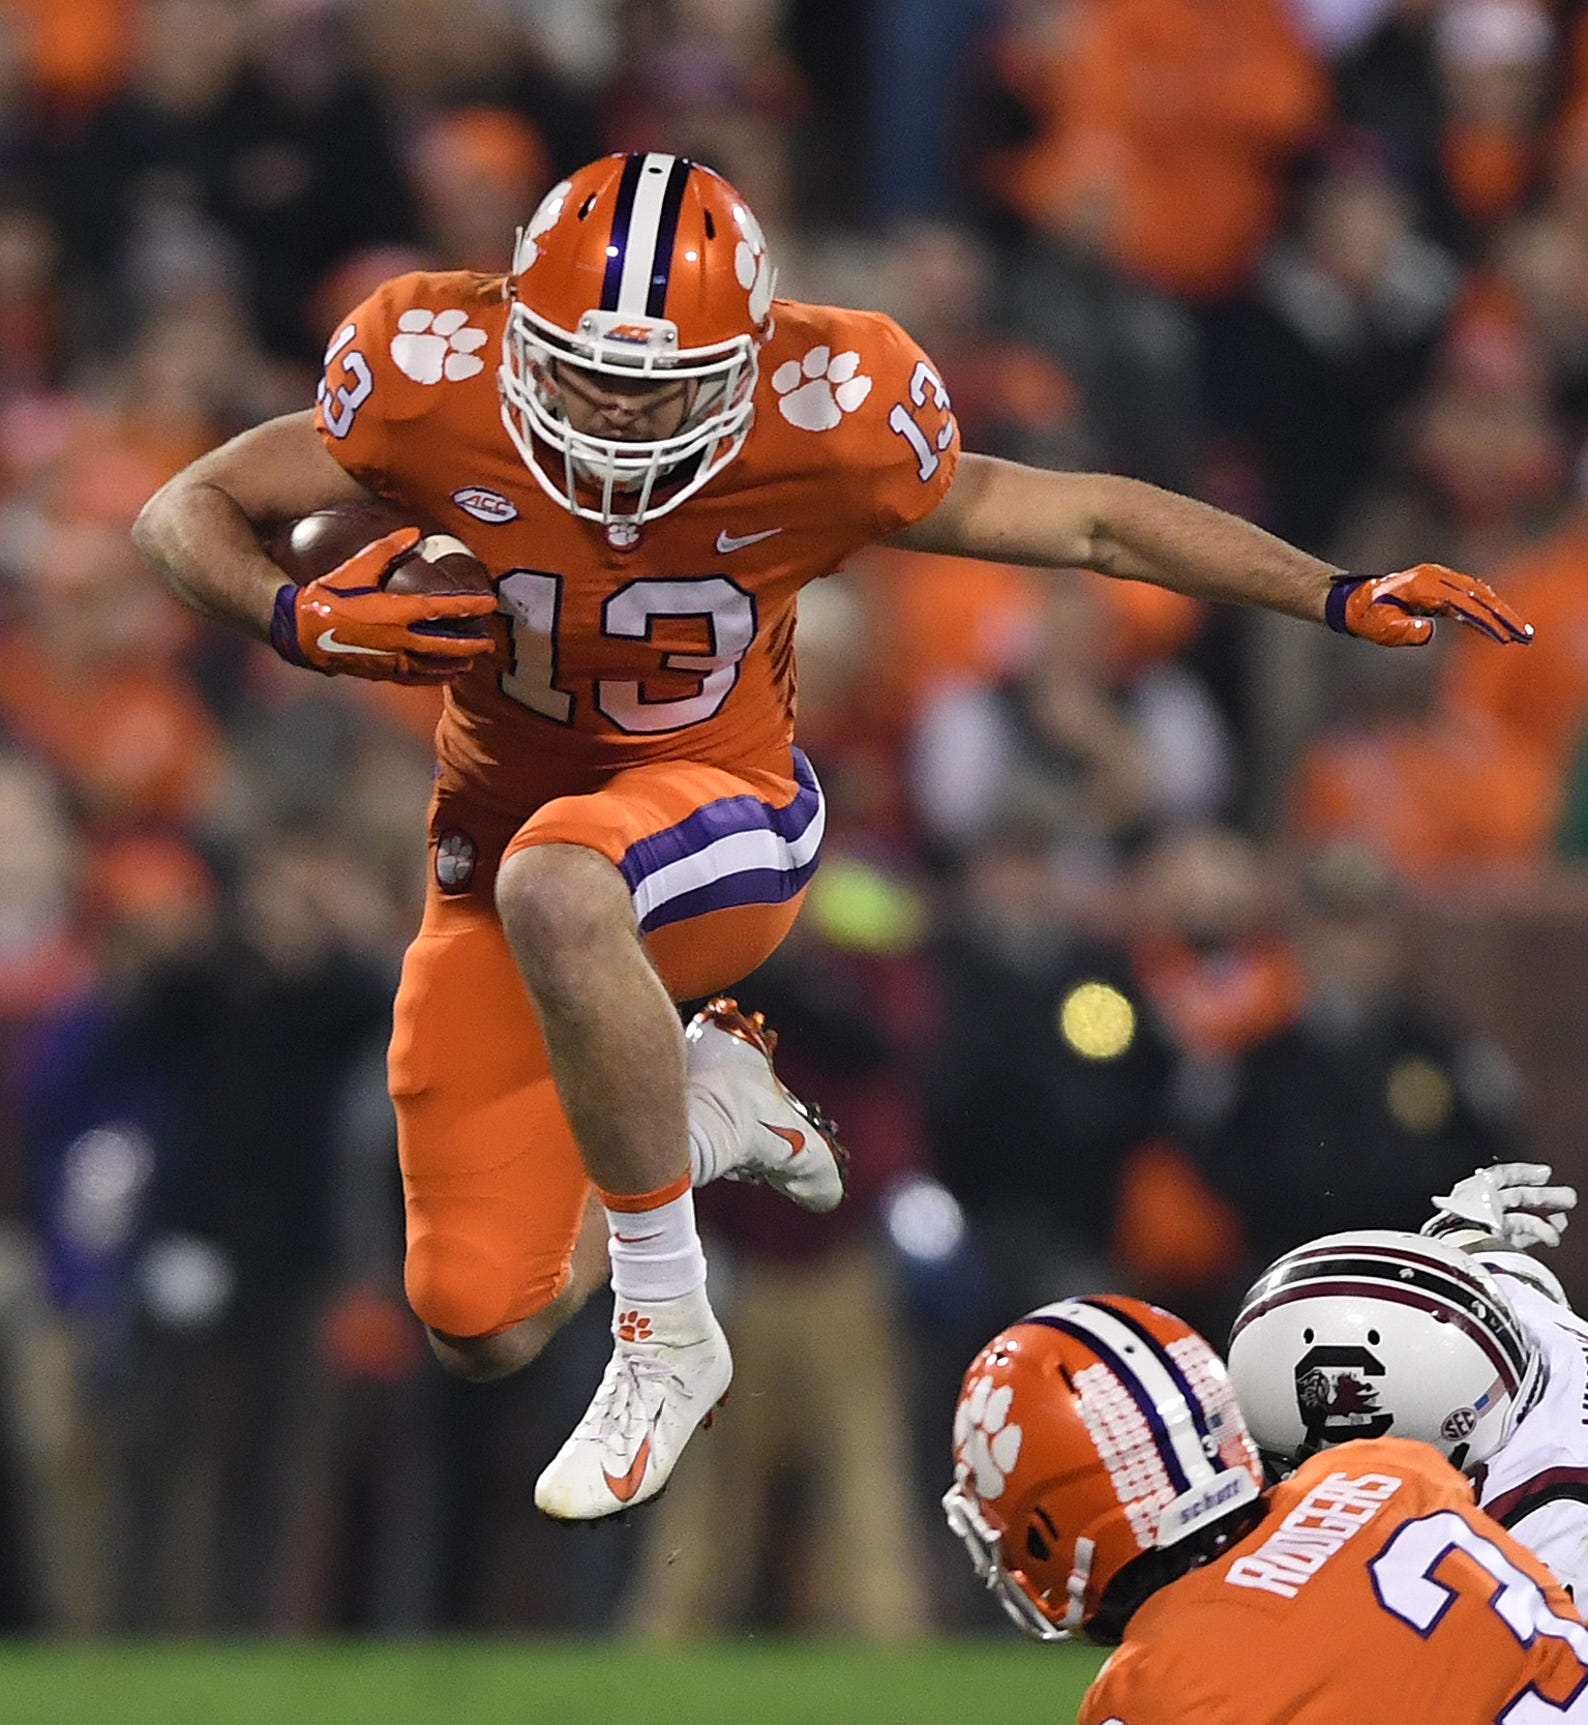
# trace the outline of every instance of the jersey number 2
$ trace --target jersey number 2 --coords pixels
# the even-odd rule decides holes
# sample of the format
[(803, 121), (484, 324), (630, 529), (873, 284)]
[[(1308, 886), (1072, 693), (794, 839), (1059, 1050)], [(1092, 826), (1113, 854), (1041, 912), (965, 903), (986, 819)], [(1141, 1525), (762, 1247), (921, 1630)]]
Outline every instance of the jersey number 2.
[[(715, 715), (737, 682), (741, 662), (753, 641), (757, 621), (754, 597), (725, 576), (633, 580), (609, 596), (602, 607), (601, 634), (614, 639), (647, 640), (658, 618), (700, 618), (707, 623), (710, 644), (704, 653), (667, 652), (661, 656), (663, 669), (697, 675), (696, 692), (674, 698), (648, 699), (640, 680), (598, 679), (594, 689), (594, 706), (613, 724), (626, 733), (645, 735), (697, 725)], [(574, 722), (575, 695), (556, 684), (563, 576), (542, 571), (515, 568), (502, 578), (497, 590), (511, 617), (512, 664), (500, 680), (504, 692), (542, 716), (566, 726)]]
[(1380, 1603), (1426, 1638), (1436, 1628), (1456, 1596), (1456, 1588), (1434, 1579), (1433, 1572), (1454, 1549), (1466, 1553), (1497, 1585), (1488, 1602), (1520, 1644), (1528, 1647), (1540, 1635), (1564, 1641), (1586, 1669), (1571, 1698), (1551, 1703), (1530, 1686), (1497, 1716), (1497, 1725), (1585, 1725), (1588, 1712), (1588, 1627), (1554, 1613), (1540, 1587), (1493, 1543), (1456, 1512), (1446, 1510), (1404, 1524), (1368, 1566)]

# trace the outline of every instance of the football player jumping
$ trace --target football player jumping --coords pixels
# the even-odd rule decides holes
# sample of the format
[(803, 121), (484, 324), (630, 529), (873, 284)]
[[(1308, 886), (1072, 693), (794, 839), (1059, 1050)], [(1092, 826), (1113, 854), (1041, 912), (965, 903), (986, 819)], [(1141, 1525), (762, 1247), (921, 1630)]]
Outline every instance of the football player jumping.
[[(841, 1197), (841, 1156), (827, 1131), (778, 1086), (762, 1029), (723, 1006), (682, 1033), (672, 1001), (715, 994), (763, 961), (790, 925), (820, 854), (824, 802), (814, 771), (792, 742), (797, 591), (873, 541), (1056, 568), (1085, 567), (1205, 598), (1258, 604), (1390, 646), (1426, 642), (1440, 616), (1514, 643), (1531, 631), (1483, 582), (1435, 566), (1349, 575), (1211, 507), (1124, 478), (1043, 471), (961, 452), (947, 388), (928, 357), (886, 316), (778, 300), (764, 233), (738, 192), (706, 167), (661, 153), (599, 159), (552, 189), (517, 237), (507, 274), (413, 273), (385, 284), (332, 333), (316, 410), (270, 421), (196, 461), (148, 502), (135, 540), (176, 596), (323, 673), (447, 683), (432, 814), (429, 902), (399, 985), (390, 1065), (407, 1205), (406, 1291), (443, 1361), (466, 1376), (491, 1377), (522, 1367), (590, 1287), (571, 1254), (591, 1185), (607, 1211), (615, 1351), (590, 1410), (536, 1484), (536, 1502), (552, 1516), (593, 1519), (652, 1497), (731, 1378), (730, 1350), (707, 1303), (690, 1187), (716, 1175), (763, 1178), (814, 1210)], [(387, 595), (379, 582), (410, 534), (379, 540), (322, 579), (294, 586), (261, 547), (284, 521), (375, 496), (466, 542), (492, 572), (496, 597)], [(416, 622), (480, 615), (495, 607), (493, 640), (439, 639)]]
[(1019, 1626), (1037, 1639), (1119, 1643), (1083, 1701), (1078, 1725), (1484, 1725), (1576, 1719), (1588, 1686), (1588, 1628), (1546, 1566), (1472, 1502), (1472, 1485), (1430, 1446), (1390, 1436), (1356, 1440), (1312, 1457), (1287, 1479), (1264, 1492), (1259, 1460), (1222, 1364), (1204, 1340), (1172, 1315), (1139, 1301), (1114, 1296), (1065, 1301), (1036, 1310), (992, 1339), (967, 1370), (953, 1428), (955, 1479), (943, 1505), (978, 1572)]
[(1247, 1293), (1232, 1331), (1228, 1367), (1250, 1429), (1270, 1469), (1285, 1473), (1318, 1449), (1356, 1437), (1388, 1433), (1431, 1443), (1474, 1478), (1479, 1504), (1533, 1550), (1577, 1599), (1588, 1599), (1588, 1324), (1571, 1310), (1557, 1278), (1525, 1253), (1528, 1246), (1557, 1244), (1578, 1196), (1572, 1186), (1550, 1186), (1551, 1169), (1543, 1164), (1505, 1163), (1478, 1170), (1435, 1201), (1437, 1211), (1419, 1234), (1374, 1230), (1324, 1236), (1278, 1258)]

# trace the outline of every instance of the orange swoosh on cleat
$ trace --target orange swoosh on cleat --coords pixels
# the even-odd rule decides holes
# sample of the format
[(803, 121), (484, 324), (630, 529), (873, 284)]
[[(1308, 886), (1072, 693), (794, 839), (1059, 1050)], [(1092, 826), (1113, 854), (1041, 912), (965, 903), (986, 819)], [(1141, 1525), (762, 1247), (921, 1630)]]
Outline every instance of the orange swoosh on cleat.
[(620, 1477), (614, 1477), (603, 1468), (603, 1477), (612, 1493), (619, 1502), (628, 1503), (634, 1496), (642, 1482), (650, 1455), (651, 1439), (647, 1433), (628, 1471)]
[(801, 1153), (805, 1145), (805, 1136), (802, 1132), (761, 1122), (763, 1126), (789, 1144), (792, 1155), (796, 1156)]

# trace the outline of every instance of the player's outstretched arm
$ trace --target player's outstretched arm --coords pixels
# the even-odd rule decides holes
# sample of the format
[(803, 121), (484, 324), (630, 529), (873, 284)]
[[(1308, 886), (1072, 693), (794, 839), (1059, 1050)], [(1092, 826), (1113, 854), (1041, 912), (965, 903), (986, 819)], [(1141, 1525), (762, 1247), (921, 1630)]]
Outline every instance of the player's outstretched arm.
[(1422, 644), (1431, 638), (1435, 617), (1451, 617), (1500, 642), (1527, 642), (1532, 629), (1482, 581), (1429, 563), (1381, 575), (1342, 571), (1241, 519), (1197, 500), (1116, 475), (1056, 472), (968, 453), (961, 457), (949, 491), (934, 511), (893, 538), (892, 543), (909, 548), (1040, 566), (1090, 568), (1112, 577), (1155, 584), (1199, 599), (1254, 604), (1391, 646)]
[(377, 541), (319, 580), (298, 587), (265, 553), (261, 542), (273, 529), (316, 510), (375, 498), (323, 448), (311, 412), (302, 412), (266, 422), (200, 458), (168, 482), (143, 508), (133, 529), (133, 541), (174, 596), (192, 608), (271, 643), (290, 662), (330, 673), (406, 682), (441, 682), (490, 648), (488, 639), (439, 636), (414, 629), (428, 618), (483, 615), (494, 609), (494, 599), (480, 595), (396, 595), (379, 590), (389, 566), (420, 537), (413, 528)]

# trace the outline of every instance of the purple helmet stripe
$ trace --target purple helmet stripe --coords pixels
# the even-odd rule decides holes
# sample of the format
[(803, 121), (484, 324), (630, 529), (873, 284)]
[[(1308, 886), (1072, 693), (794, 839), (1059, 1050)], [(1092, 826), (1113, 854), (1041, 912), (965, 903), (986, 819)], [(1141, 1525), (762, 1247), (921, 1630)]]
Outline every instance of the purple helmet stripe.
[(674, 162), (662, 200), (654, 255), (651, 267), (646, 307), (647, 314), (658, 317), (663, 316), (670, 275), (672, 255), (684, 193), (693, 164), (688, 158), (677, 158)]
[(630, 153), (626, 158), (619, 184), (611, 233), (608, 243), (600, 306), (602, 310), (611, 311), (617, 309), (635, 198), (645, 157), (643, 153)]
[(1105, 1298), (1089, 1298), (1080, 1303), (1095, 1305), (1107, 1310), (1115, 1319), (1131, 1331), (1148, 1350), (1153, 1353), (1184, 1399), (1192, 1415), (1199, 1437), (1206, 1441), (1212, 1441), (1206, 1407), (1181, 1368), (1161, 1342), (1133, 1316)]
[[(1033, 1324), (1054, 1329), (1079, 1341), (1101, 1361), (1128, 1392), (1145, 1420), (1166, 1471), (1177, 1493), (1189, 1491), (1191, 1485), (1158, 1407), (1130, 1364), (1092, 1331), (1052, 1313), (1037, 1312), (1019, 1320), (1019, 1324)], [(1096, 1302), (1118, 1321), (1120, 1313), (1101, 1302)]]

